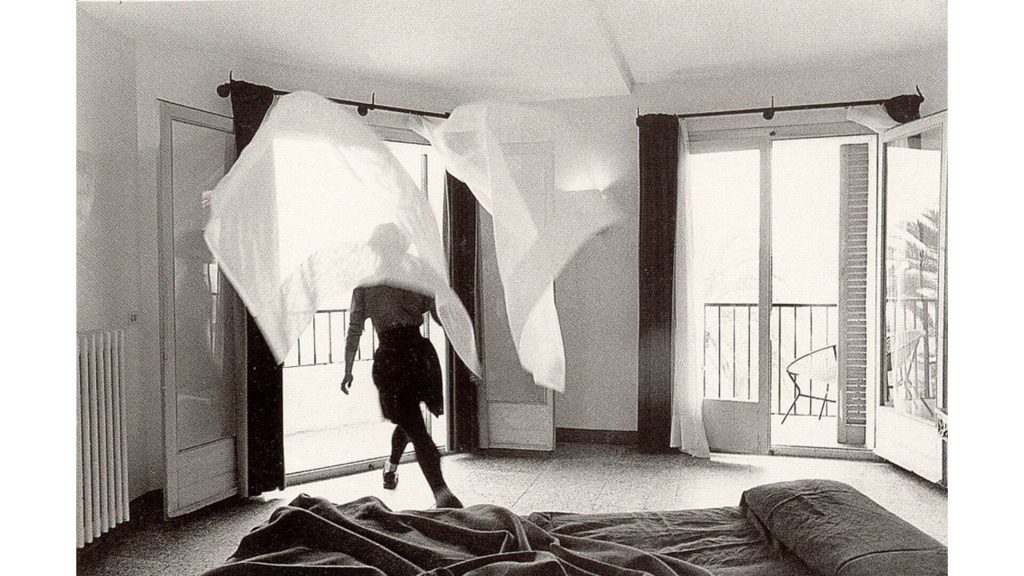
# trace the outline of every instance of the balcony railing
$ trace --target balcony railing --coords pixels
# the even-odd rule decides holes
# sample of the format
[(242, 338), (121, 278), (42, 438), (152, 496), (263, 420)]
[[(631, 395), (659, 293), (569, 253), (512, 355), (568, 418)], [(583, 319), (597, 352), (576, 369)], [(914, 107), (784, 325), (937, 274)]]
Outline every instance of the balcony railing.
[[(704, 368), (704, 389), (706, 398), (754, 401), (758, 400), (758, 305), (748, 303), (706, 303), (704, 309), (705, 343)], [(837, 343), (837, 306), (833, 304), (805, 303), (780, 303), (772, 305), (770, 332), (772, 341), (771, 358), (772, 414), (784, 414), (793, 400), (793, 385), (785, 371), (787, 365), (803, 353)], [(796, 414), (818, 414), (822, 407), (809, 399), (796, 405)], [(826, 406), (824, 415), (834, 415), (834, 407)], [(807, 393), (814, 395), (814, 383), (809, 381)]]
[[(758, 305), (749, 303), (706, 303), (704, 309), (704, 397), (745, 401), (758, 401)], [(784, 414), (793, 400), (794, 388), (784, 369), (796, 358), (810, 351), (836, 344), (838, 340), (837, 305), (829, 303), (781, 303), (772, 305), (770, 330), (771, 338), (771, 414)], [(887, 323), (890, 332), (918, 329), (926, 333), (917, 350), (918, 358), (910, 377), (914, 385), (920, 383), (924, 398), (934, 397), (935, 385), (934, 353), (936, 346), (933, 324), (936, 303), (933, 299), (901, 300), (902, 306), (887, 306)], [(817, 416), (822, 405), (807, 398), (797, 403), (796, 414)], [(808, 395), (815, 395), (815, 382), (800, 382)], [(826, 405), (824, 415), (835, 416), (835, 405)]]
[[(289, 354), (284, 363), (285, 368), (322, 365), (337, 363), (344, 363), (345, 344), (349, 321), (348, 309), (327, 309), (317, 311), (311, 323), (299, 338), (296, 345)], [(360, 361), (372, 360), (377, 341), (375, 331), (368, 328), (363, 332), (356, 355), (355, 360)], [(421, 331), (424, 337), (430, 338), (430, 328), (429, 315), (425, 315)]]
[[(914, 330), (918, 330), (924, 333), (915, 350), (915, 356), (910, 375), (910, 385), (922, 400), (935, 400), (937, 392), (937, 352), (938, 344), (935, 327), (938, 315), (936, 298), (887, 298), (885, 314), (886, 334), (890, 339), (896, 334)], [(883, 386), (883, 395), (892, 391), (887, 386)], [(886, 397), (886, 403), (890, 403), (890, 399)]]

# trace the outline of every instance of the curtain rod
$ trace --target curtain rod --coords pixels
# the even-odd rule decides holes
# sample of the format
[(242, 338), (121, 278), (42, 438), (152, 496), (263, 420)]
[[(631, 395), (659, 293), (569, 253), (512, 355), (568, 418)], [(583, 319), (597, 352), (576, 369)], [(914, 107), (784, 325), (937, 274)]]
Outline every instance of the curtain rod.
[(755, 108), (679, 114), (675, 114), (676, 118), (690, 118), (761, 113), (766, 120), (771, 120), (776, 112), (834, 108), (843, 108), (855, 106), (882, 105), (892, 99), (881, 99), (826, 103), (796, 105), (775, 107), (773, 98), (771, 107), (765, 108)]
[[(329, 101), (344, 105), (357, 107), (357, 111), (361, 116), (365, 116), (369, 110), (378, 110), (411, 114), (415, 115), (442, 118), (448, 118), (451, 113), (427, 111), (393, 106), (381, 105), (375, 103), (375, 94), (374, 92), (369, 103), (335, 98), (328, 98)], [(231, 81), (217, 86), (217, 93), (220, 97), (225, 98), (229, 96), (231, 92)], [(271, 89), (275, 95), (280, 96), (290, 94), (290, 92), (275, 89)]]

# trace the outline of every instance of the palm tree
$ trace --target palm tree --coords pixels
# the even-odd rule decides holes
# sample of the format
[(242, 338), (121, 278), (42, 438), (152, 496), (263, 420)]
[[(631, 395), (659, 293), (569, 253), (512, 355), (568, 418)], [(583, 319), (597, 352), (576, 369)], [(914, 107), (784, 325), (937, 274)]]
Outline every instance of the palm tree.
[(937, 303), (939, 260), (939, 210), (930, 209), (915, 220), (906, 222), (903, 229), (890, 236), (887, 263), (887, 294), (895, 298), (896, 303), (911, 314), (915, 322), (925, 333), (923, 340), (924, 368), (924, 380), (931, 398), (933, 373), (931, 361), (932, 336), (936, 310), (932, 307)]

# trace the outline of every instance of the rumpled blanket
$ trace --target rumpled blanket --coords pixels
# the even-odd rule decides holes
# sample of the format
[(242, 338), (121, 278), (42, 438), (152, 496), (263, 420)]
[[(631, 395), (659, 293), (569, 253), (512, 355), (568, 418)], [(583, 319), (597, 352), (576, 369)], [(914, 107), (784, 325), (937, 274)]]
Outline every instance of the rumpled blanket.
[(460, 510), (393, 511), (374, 496), (339, 505), (304, 494), (273, 513), (270, 519), (247, 535), (227, 563), (205, 576), (310, 575), (466, 575), (479, 576), (531, 574), (615, 576), (635, 575), (796, 576), (942, 576), (947, 574), (947, 548), (847, 484), (825, 480), (802, 480), (761, 485), (744, 492), (739, 506), (689, 510), (588, 514), (538, 511), (524, 518), (496, 505), (476, 505)]
[(319, 574), (412, 576), (420, 574), (466, 576), (516, 575), (631, 576), (637, 575), (672, 576), (711, 575), (707, 570), (682, 560), (617, 543), (565, 535), (555, 535), (502, 507), (478, 504), (464, 509), (442, 509), (394, 512), (376, 497), (366, 497), (341, 505), (304, 494), (274, 512), (269, 520), (245, 536), (233, 556), (222, 566), (207, 572), (205, 576), (235, 576)]
[(744, 509), (737, 506), (719, 508), (586, 514), (554, 512), (536, 512), (529, 515), (528, 519), (555, 537), (572, 536), (594, 540), (614, 542), (701, 566), (717, 576), (761, 576), (774, 575), (797, 576), (818, 576), (796, 556), (783, 547), (775, 546), (757, 525), (751, 523)]

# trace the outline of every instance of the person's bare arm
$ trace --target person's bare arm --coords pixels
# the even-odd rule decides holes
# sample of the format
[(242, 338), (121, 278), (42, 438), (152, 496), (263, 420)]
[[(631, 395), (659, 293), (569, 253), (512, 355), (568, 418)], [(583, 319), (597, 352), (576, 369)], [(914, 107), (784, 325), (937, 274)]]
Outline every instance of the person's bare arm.
[(342, 392), (347, 395), (354, 380), (353, 371), (354, 359), (359, 346), (359, 342), (364, 329), (365, 321), (365, 311), (362, 288), (355, 288), (353, 293), (349, 311), (349, 322), (345, 350), (345, 373), (340, 386)]

